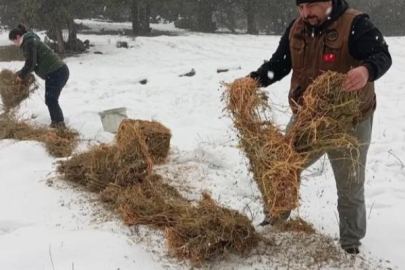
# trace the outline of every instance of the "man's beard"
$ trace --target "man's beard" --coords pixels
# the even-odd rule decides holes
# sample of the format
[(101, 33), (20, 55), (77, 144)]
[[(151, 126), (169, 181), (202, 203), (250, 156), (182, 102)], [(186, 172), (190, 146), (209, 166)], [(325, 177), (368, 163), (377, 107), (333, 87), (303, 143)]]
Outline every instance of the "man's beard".
[[(304, 18), (305, 22), (306, 22), (313, 26), (318, 26), (320, 23), (320, 19), (316, 16), (308, 16), (310, 17), (306, 17)], [(311, 24), (310, 19), (313, 19), (311, 20), (312, 22)]]

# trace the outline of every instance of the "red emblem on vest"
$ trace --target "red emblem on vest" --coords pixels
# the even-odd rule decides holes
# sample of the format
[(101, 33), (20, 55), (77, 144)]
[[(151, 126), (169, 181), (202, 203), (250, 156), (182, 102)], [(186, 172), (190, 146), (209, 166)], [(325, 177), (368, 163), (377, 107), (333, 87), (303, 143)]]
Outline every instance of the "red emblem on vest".
[(335, 62), (336, 59), (335, 54), (331, 53), (325, 53), (323, 57), (324, 62)]

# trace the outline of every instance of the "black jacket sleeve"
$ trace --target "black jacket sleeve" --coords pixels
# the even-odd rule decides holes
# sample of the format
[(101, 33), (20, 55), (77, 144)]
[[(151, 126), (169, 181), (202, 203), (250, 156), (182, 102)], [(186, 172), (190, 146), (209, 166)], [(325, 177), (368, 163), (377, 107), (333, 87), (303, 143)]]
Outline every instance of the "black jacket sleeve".
[(264, 63), (257, 71), (251, 72), (249, 76), (252, 78), (257, 79), (261, 86), (264, 87), (268, 86), (280, 80), (290, 73), (292, 66), (291, 61), (291, 57), (289, 45), (289, 38), (290, 30), (295, 20), (290, 23), (290, 24), (281, 38), (278, 48), (269, 61)]
[(349, 37), (349, 53), (355, 58), (364, 62), (362, 63), (369, 71), (369, 81), (374, 81), (378, 79), (388, 71), (392, 63), (391, 55), (388, 50), (388, 46), (381, 32), (375, 27), (366, 14), (362, 14), (357, 16), (353, 21), (351, 34)]
[(26, 60), (25, 59), (25, 64), (23, 68), (19, 71), (17, 73), (22, 79), (26, 79), (34, 70), (36, 66), (37, 55), (37, 51), (35, 43), (33, 40), (30, 40), (26, 41), (26, 44), (23, 44), (24, 56)]

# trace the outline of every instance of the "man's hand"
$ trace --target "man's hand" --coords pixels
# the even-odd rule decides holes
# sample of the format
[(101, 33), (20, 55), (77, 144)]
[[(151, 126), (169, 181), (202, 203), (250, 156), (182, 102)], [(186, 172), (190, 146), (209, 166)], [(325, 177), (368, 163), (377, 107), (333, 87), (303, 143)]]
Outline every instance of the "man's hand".
[(16, 76), (18, 77), (16, 78), (17, 82), (22, 82), (23, 80), (20, 76)]
[(362, 89), (366, 84), (368, 81), (369, 77), (369, 73), (368, 69), (364, 66), (360, 66), (358, 67), (353, 69), (348, 72), (346, 79), (343, 84), (342, 89), (343, 87), (343, 91), (354, 91)]

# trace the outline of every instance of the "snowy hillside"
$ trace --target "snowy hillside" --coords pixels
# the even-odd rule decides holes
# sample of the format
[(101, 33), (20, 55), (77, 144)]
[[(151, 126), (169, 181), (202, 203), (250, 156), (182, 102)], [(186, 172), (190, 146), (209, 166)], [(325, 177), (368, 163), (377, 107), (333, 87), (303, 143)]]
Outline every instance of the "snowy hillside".
[[(378, 108), (374, 117), (373, 138), (368, 157), (366, 189), (368, 231), (361, 248), (361, 255), (353, 259), (332, 251), (337, 244), (338, 230), (336, 190), (332, 171), (327, 161), (317, 163), (306, 173), (302, 184), (300, 216), (314, 224), (320, 235), (302, 236), (290, 234), (275, 235), (271, 228), (261, 228), (257, 226), (263, 218), (260, 194), (247, 169), (245, 158), (238, 148), (230, 119), (224, 115), (221, 81), (230, 82), (258, 68), (264, 60), (269, 59), (278, 44), (279, 37), (221, 34), (202, 34), (176, 31), (176, 35), (132, 38), (112, 35), (78, 35), (82, 40), (89, 39), (94, 46), (88, 54), (66, 59), (72, 75), (61, 95), (60, 103), (65, 115), (67, 124), (80, 132), (83, 142), (78, 150), (84, 150), (88, 143), (112, 142), (113, 135), (103, 131), (98, 111), (127, 106), (129, 118), (158, 121), (170, 128), (173, 134), (171, 154), (168, 164), (155, 168), (157, 172), (170, 178), (181, 193), (191, 199), (199, 199), (202, 190), (207, 190), (222, 204), (242, 212), (251, 217), (256, 228), (263, 236), (274, 239), (279, 244), (272, 248), (261, 246), (247, 258), (231, 257), (226, 261), (206, 263), (205, 269), (405, 269), (405, 218), (403, 214), (405, 206), (405, 81), (404, 38), (387, 38), (394, 64), (389, 72), (376, 84)], [(2, 140), (0, 144), (0, 269), (21, 270), (32, 269), (65, 270), (190, 269), (188, 262), (179, 262), (169, 256), (162, 233), (144, 227), (128, 228), (98, 205), (96, 196), (60, 181), (55, 174), (54, 159), (47, 154), (45, 148), (39, 143)], [(268, 89), (275, 122), (284, 127), (291, 114), (287, 104), (288, 77)], [(36, 123), (49, 124), (49, 116), (44, 101), (44, 82), (40, 81), (40, 89), (24, 102), (20, 110), (22, 115)], [(0, 68), (19, 69), (23, 62), (0, 62)], [(7, 32), (0, 35), (0, 45), (9, 45)], [(116, 48), (116, 41), (127, 41), (130, 49)], [(321, 257), (330, 255), (341, 259), (327, 262)], [(193, 77), (179, 77), (193, 69), (197, 72)], [(106, 24), (103, 28), (119, 29), (122, 25)], [(232, 69), (225, 73), (217, 73), (217, 68)], [(170, 26), (163, 26), (160, 31), (172, 30)], [(148, 79), (145, 86), (138, 82), (143, 79)], [(95, 50), (104, 54), (94, 54)], [(317, 257), (321, 262), (314, 263)]]

